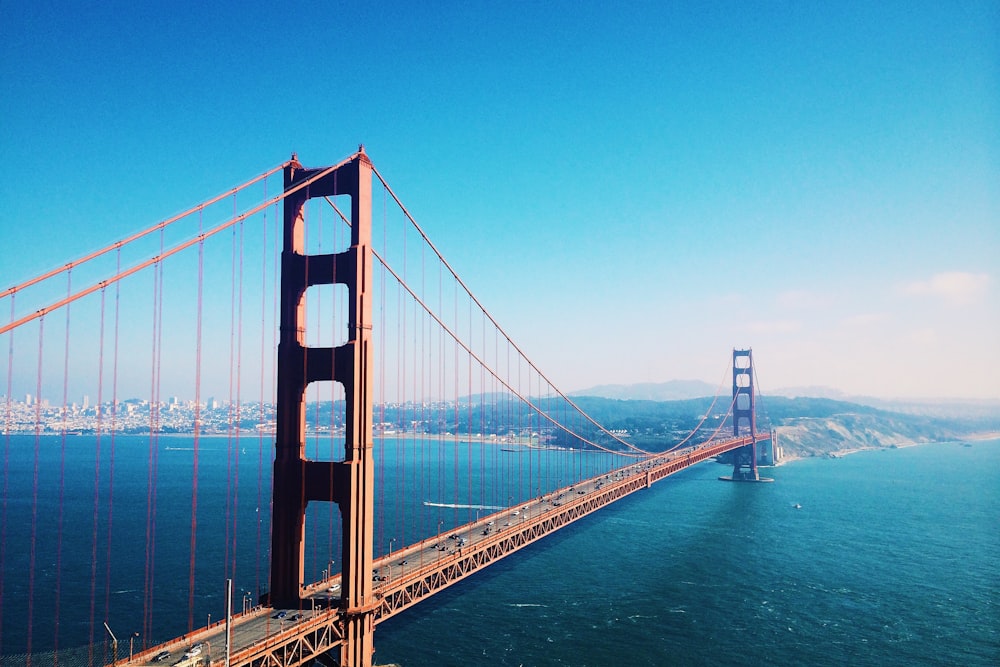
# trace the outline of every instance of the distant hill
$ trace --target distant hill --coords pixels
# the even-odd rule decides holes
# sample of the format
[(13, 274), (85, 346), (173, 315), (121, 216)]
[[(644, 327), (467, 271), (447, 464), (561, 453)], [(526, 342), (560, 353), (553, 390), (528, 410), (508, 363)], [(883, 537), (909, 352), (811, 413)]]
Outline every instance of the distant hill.
[(834, 388), (818, 386), (789, 387), (766, 391), (765, 396), (772, 396), (794, 398), (824, 398), (877, 408), (887, 411), (913, 415), (950, 418), (986, 418), (1000, 414), (1000, 399), (970, 399), (936, 398), (907, 399), (901, 398), (880, 398), (869, 396), (850, 395)]
[[(950, 410), (951, 414), (897, 411), (830, 398), (765, 396), (758, 400), (758, 428), (777, 430), (781, 446), (789, 456), (820, 456), (846, 450), (877, 447), (895, 447), (914, 443), (969, 439), (979, 434), (1000, 433), (1000, 407), (976, 406), (974, 411)], [(712, 404), (712, 399), (706, 397), (667, 401), (614, 399), (591, 396), (582, 396), (573, 400), (599, 423), (608, 428), (625, 431), (633, 444), (652, 451), (669, 446), (684, 437), (706, 414), (710, 417), (700, 433), (708, 437), (728, 410), (728, 401), (723, 399)], [(731, 431), (731, 426), (724, 425), (723, 431)]]
[(718, 388), (700, 380), (674, 380), (660, 383), (649, 383), (600, 385), (586, 389), (570, 392), (570, 396), (583, 396), (625, 400), (672, 401), (714, 396)]
[(972, 439), (979, 435), (1000, 433), (1000, 409), (963, 411), (902, 412), (849, 402), (810, 398), (787, 398), (771, 396), (764, 397), (758, 405), (759, 413), (767, 415), (767, 420), (777, 430), (779, 442), (788, 454), (795, 456), (815, 456), (853, 449), (895, 447), (910, 444)]

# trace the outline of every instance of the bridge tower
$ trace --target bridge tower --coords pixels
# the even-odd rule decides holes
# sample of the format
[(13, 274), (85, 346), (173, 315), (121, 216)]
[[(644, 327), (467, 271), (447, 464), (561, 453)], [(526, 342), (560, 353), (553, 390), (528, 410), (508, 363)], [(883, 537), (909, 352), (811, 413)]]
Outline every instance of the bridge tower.
[(719, 477), (727, 481), (773, 481), (759, 476), (757, 464), (757, 439), (755, 407), (756, 403), (753, 380), (754, 371), (751, 349), (733, 349), (733, 399), (732, 416), (734, 437), (749, 436), (750, 442), (744, 446), (732, 451), (733, 472), (731, 477)]
[[(304, 169), (294, 157), (284, 171), (285, 198), (281, 272), (276, 433), (272, 500), (270, 593), (268, 601), (274, 608), (300, 608), (304, 574), (304, 529), (306, 505), (310, 502), (337, 502), (342, 520), (342, 587), (341, 610), (344, 622), (340, 664), (346, 667), (366, 667), (372, 665), (375, 600), (372, 588), (374, 493), (370, 338), (371, 334), (371, 304), (369, 291), (372, 277), (371, 210), (372, 166), (362, 147), (349, 161), (335, 168)], [(309, 382), (336, 381), (344, 385), (346, 405), (345, 454), (344, 461), (316, 461), (305, 458), (305, 391)], [(306, 256), (303, 206), (309, 198), (349, 194), (351, 198), (351, 246), (342, 253)], [(343, 283), (349, 290), (348, 341), (337, 348), (305, 346), (305, 292), (310, 286)], [(304, 188), (302, 181), (327, 172)]]

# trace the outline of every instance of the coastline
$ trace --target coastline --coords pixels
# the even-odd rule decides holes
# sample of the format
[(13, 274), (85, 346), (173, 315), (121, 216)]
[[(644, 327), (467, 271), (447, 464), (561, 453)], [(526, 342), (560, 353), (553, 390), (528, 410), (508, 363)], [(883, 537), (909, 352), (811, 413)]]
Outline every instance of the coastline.
[(832, 450), (823, 454), (804, 456), (794, 453), (787, 453), (772, 467), (777, 467), (800, 460), (817, 459), (833, 459), (842, 458), (859, 452), (898, 449), (927, 445), (969, 442), (984, 442), (994, 440), (1000, 440), (1000, 431), (988, 431), (966, 435), (959, 438), (951, 438), (943, 440), (911, 441), (883, 446), (862, 446)]

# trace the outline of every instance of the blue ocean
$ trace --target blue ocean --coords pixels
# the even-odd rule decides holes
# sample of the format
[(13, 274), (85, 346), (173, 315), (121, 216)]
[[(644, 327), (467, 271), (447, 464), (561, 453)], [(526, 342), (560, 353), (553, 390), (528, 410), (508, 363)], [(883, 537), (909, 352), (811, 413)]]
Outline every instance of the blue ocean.
[(1000, 440), (862, 452), (837, 459), (804, 459), (766, 471), (775, 483), (748, 485), (716, 481), (723, 467), (709, 463), (690, 469), (585, 519), (545, 541), (507, 559), (409, 613), (380, 625), (376, 633), (377, 660), (412, 667), (477, 664), (605, 666), (610, 665), (998, 665), (1000, 661), (1000, 492), (995, 473), (1000, 465)]
[[(803, 459), (766, 471), (775, 483), (750, 485), (718, 482), (727, 469), (708, 462), (635, 494), (514, 555), (378, 627), (375, 661), (411, 667), (450, 665), (957, 665), (1000, 665), (1000, 483), (1000, 440), (861, 452), (837, 459)], [(49, 664), (54, 648), (67, 657), (74, 647), (104, 640), (103, 620), (123, 638), (149, 627), (150, 642), (166, 639), (223, 614), (222, 592), (226, 577), (235, 578), (237, 608), (265, 587), (270, 456), (269, 441), (205, 438), (199, 443), (198, 504), (192, 509), (192, 442), (186, 437), (161, 438), (150, 451), (149, 437), (119, 436), (113, 453), (106, 437), (98, 454), (94, 437), (11, 437), (5, 468), (3, 607), (0, 639), (5, 665), (24, 653), (30, 616), (33, 664)], [(323, 509), (310, 512), (306, 576), (317, 576), (337, 551), (335, 518)], [(378, 503), (390, 508), (446, 497), (451, 491), (427, 489), (395, 498), (406, 456), (383, 468)], [(377, 552), (436, 529), (435, 515), (416, 526), (378, 525)], [(197, 517), (194, 609), (188, 597), (192, 516)], [(468, 509), (448, 509), (443, 529), (471, 518)], [(155, 514), (149, 514), (150, 460), (155, 461)], [(154, 617), (143, 627), (143, 599), (152, 594)], [(508, 492), (497, 488), (480, 497), (486, 507)], [(113, 523), (111, 549), (104, 537)], [(157, 548), (146, 550), (148, 532)]]

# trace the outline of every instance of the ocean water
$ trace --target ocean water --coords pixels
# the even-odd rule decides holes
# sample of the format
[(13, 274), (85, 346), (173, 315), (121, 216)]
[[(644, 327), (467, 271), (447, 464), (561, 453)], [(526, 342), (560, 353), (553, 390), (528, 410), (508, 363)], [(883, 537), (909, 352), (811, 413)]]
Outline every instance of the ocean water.
[[(716, 481), (727, 470), (710, 462), (690, 469), (582, 520), (379, 626), (376, 632), (376, 662), (415, 667), (434, 665), (990, 665), (1000, 664), (1000, 482), (1000, 441), (933, 445), (854, 454), (840, 459), (806, 459), (766, 471), (774, 484), (744, 485)], [(39, 482), (34, 484), (35, 439), (27, 436), (12, 439), (4, 472), (7, 486), (0, 656), (23, 653), (30, 614), (33, 651), (65, 650), (103, 637), (104, 617), (121, 637), (142, 629), (145, 562), (154, 558), (152, 641), (184, 633), (191, 613), (196, 626), (221, 615), (224, 579), (234, 576), (238, 600), (265, 587), (270, 444), (247, 437), (235, 445), (222, 437), (201, 440), (198, 475), (196, 598), (189, 608), (192, 460), (189, 438), (162, 438), (156, 448), (157, 511), (147, 522), (149, 438), (123, 436), (117, 439), (113, 479), (109, 444), (104, 440), (98, 469), (93, 437), (41, 438), (37, 455)], [(442, 461), (412, 457), (412, 450), (394, 445), (384, 449), (379, 503), (406, 508), (412, 526), (385, 521), (377, 528), (376, 551), (386, 551), (388, 539), (410, 542), (443, 522), (443, 530), (472, 518), (473, 508), (427, 507), (423, 500), (489, 505), (536, 487), (556, 484), (577, 468), (600, 464), (553, 452), (516, 467), (535, 470), (506, 489), (472, 490), (473, 497), (460, 498), (460, 490), (427, 484), (395, 497), (402, 475), (414, 482), (413, 466), (438, 469)], [(309, 515), (306, 569), (316, 576), (338, 550), (335, 519), (320, 506)], [(35, 576), (27, 578), (35, 487)], [(478, 458), (477, 444), (447, 456)], [(104, 537), (109, 518), (115, 523), (110, 550)], [(150, 529), (157, 547), (151, 554), (144, 549)], [(111, 556), (111, 581), (105, 580), (106, 557)], [(113, 480), (113, 513), (107, 510)]]
[(378, 627), (376, 634), (376, 661), (414, 667), (449, 665), (871, 665), (1000, 665), (1000, 498), (1000, 440), (862, 452), (838, 459), (805, 459), (767, 471), (774, 484), (743, 485), (716, 481), (722, 466), (705, 463), (613, 505)]

